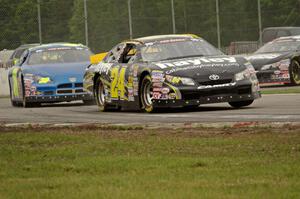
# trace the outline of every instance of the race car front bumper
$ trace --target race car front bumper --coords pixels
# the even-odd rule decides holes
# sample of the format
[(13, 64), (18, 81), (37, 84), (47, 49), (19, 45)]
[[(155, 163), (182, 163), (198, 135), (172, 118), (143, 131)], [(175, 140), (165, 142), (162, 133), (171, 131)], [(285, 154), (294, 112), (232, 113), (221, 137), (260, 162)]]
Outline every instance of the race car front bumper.
[(190, 106), (204, 104), (215, 103), (230, 102), (245, 101), (254, 100), (261, 97), (257, 80), (254, 82), (250, 82), (249, 80), (238, 83), (229, 84), (229, 86), (218, 86), (203, 88), (192, 87), (178, 88), (178, 92), (180, 92), (180, 99), (154, 99), (152, 100), (154, 107), (175, 107)]
[(279, 84), (286, 84), (291, 83), (290, 79), (290, 75), (288, 70), (281, 71), (279, 70), (268, 70), (264, 71), (258, 71), (256, 74), (259, 81), (260, 85), (264, 85)]
[(29, 96), (25, 97), (25, 100), (28, 102), (40, 102), (42, 103), (55, 102), (74, 101), (79, 100), (93, 100), (94, 98), (92, 94), (85, 93), (87, 94), (80, 94), (64, 95), (46, 96)]
[(253, 100), (261, 97), (260, 91), (256, 93), (239, 95), (237, 94), (230, 94), (216, 95), (204, 97), (199, 97), (198, 99), (184, 100), (153, 100), (153, 103), (154, 107), (175, 107), (190, 106), (203, 104), (216, 103), (229, 102), (240, 101), (244, 101)]

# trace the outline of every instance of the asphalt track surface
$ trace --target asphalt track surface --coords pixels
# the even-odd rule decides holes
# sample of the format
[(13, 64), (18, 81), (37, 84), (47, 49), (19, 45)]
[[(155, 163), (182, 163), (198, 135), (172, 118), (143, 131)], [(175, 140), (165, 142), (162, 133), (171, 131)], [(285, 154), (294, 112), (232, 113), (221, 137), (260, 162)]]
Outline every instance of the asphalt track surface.
[(0, 98), (0, 123), (49, 123), (53, 124), (70, 123), (107, 123), (112, 124), (131, 123), (136, 124), (159, 123), (180, 123), (191, 122), (195, 123), (212, 122), (296, 122), (300, 122), (300, 94), (277, 94), (275, 95), (265, 95), (260, 99), (256, 100), (251, 106), (240, 109), (233, 109), (226, 103), (202, 105), (197, 109), (190, 110), (182, 109), (168, 109), (157, 113), (147, 114), (149, 113), (123, 111), (113, 112), (99, 112), (96, 105), (88, 106), (83, 105), (81, 101), (69, 103), (45, 104), (41, 107), (33, 108), (24, 108), (12, 107), (10, 104), (9, 98)]

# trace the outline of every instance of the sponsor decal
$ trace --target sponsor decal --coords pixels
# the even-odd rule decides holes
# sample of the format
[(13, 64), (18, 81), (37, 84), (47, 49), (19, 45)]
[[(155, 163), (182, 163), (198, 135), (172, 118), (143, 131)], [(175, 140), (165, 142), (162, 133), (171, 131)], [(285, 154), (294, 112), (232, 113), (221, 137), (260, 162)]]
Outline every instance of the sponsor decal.
[(167, 94), (162, 94), (160, 98), (161, 99), (169, 99)]
[(209, 63), (207, 64), (195, 65), (183, 67), (177, 68), (173, 68), (165, 72), (168, 75), (175, 72), (189, 70), (199, 69), (209, 67), (225, 67), (232, 66), (230, 67), (234, 66), (238, 67), (240, 65), (237, 63), (220, 63), (222, 64), (216, 63)]
[(210, 63), (236, 63), (236, 59), (233, 57), (225, 57), (223, 58), (204, 58), (190, 59), (182, 61), (173, 62), (157, 63), (155, 64), (159, 67), (163, 69), (170, 67), (185, 66), (194, 65), (198, 65)]
[(152, 76), (152, 81), (153, 83), (158, 82), (164, 82), (165, 78), (153, 78)]
[(163, 78), (164, 76), (163, 71), (159, 71), (156, 70), (152, 71), (151, 75), (152, 73), (151, 77), (152, 75), (152, 79), (153, 77), (158, 78)]
[(165, 43), (167, 43), (180, 42), (188, 40), (185, 38), (179, 38), (181, 39), (178, 38), (176, 39), (172, 39), (162, 40), (158, 42), (162, 44)]
[(161, 93), (164, 94), (168, 94), (170, 91), (171, 90), (167, 87), (165, 87), (161, 89)]
[(164, 85), (163, 84), (162, 82), (155, 82), (154, 84), (153, 82), (153, 87), (157, 87), (160, 88)]
[(138, 94), (138, 89), (139, 83), (138, 85), (138, 80), (139, 79), (135, 78), (133, 80), (133, 88), (134, 96), (137, 96)]
[(169, 99), (176, 99), (176, 94), (174, 93), (170, 93), (169, 95)]
[(152, 95), (153, 99), (160, 99), (161, 97), (161, 93), (159, 92), (153, 92)]
[(248, 60), (257, 59), (273, 59), (281, 55), (282, 54), (256, 54), (258, 55), (253, 55), (245, 58)]
[(139, 66), (138, 65), (134, 65), (133, 68), (133, 76), (136, 77), (137, 77), (138, 72), (138, 68)]
[(273, 74), (277, 75), (281, 74), (281, 71), (279, 70), (277, 70), (273, 72), (275, 73)]
[(134, 101), (134, 93), (132, 88), (128, 88), (128, 101)]
[(284, 73), (286, 74), (282, 74), (282, 77), (286, 79), (289, 79), (290, 78), (290, 74), (288, 73)]
[(162, 88), (155, 88), (157, 87), (153, 88), (153, 92), (161, 92)]
[(108, 73), (112, 65), (111, 63), (105, 63), (99, 62), (101, 63), (97, 64), (96, 69), (96, 71), (100, 73), (100, 74), (104, 74), (108, 75)]
[(236, 82), (232, 83), (220, 84), (215, 85), (211, 85), (199, 86), (198, 89), (202, 89), (215, 88), (220, 88), (224, 87), (235, 86), (236, 84)]
[(25, 92), (25, 96), (30, 96), (31, 93), (30, 90), (26, 90)]

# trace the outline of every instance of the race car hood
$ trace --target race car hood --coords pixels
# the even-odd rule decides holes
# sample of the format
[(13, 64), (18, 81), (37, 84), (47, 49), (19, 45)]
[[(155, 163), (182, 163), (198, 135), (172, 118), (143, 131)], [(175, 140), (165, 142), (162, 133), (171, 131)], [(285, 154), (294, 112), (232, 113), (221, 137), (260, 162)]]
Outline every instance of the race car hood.
[(183, 77), (187, 77), (195, 79), (202, 81), (208, 81), (210, 75), (219, 75), (221, 79), (226, 79), (233, 78), (233, 75), (245, 69), (244, 63), (248, 62), (244, 58), (240, 57), (232, 57), (226, 56), (221, 55), (221, 56), (194, 57), (181, 59), (171, 60), (155, 63), (155, 65), (163, 69), (165, 74), (175, 76)]
[(278, 61), (286, 59), (290, 57), (291, 56), (291, 52), (286, 52), (284, 53), (270, 53), (254, 54), (247, 57), (246, 58), (253, 66), (256, 69), (254, 70), (259, 70), (265, 65), (272, 64), (278, 62)]
[(76, 82), (82, 82), (83, 80), (83, 75), (87, 66), (91, 63), (88, 62), (81, 62), (79, 63), (56, 64), (51, 64), (35, 65), (31, 66), (27, 65), (22, 66), (23, 75), (24, 74), (31, 74), (40, 76), (45, 77), (50, 77), (52, 81), (57, 82), (69, 82), (69, 78), (76, 78)]

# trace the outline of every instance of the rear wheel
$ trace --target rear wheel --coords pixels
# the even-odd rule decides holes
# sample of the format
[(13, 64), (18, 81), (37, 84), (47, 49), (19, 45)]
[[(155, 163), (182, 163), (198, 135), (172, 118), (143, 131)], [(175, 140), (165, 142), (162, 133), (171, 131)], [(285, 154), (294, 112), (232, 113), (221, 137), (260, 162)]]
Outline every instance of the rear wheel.
[(249, 101), (244, 101), (230, 102), (229, 103), (232, 107), (237, 108), (241, 108), (242, 107), (251, 105), (254, 101), (255, 100), (247, 100)]
[(142, 110), (149, 113), (154, 111), (154, 109), (152, 99), (152, 83), (150, 75), (146, 75), (143, 79), (141, 85), (141, 89), (140, 96), (141, 106)]
[(296, 60), (292, 60), (289, 70), (290, 74), (291, 84), (294, 85), (300, 85), (300, 65), (298, 61)]

